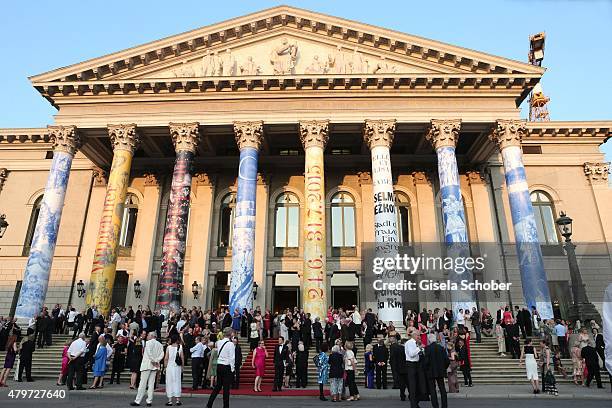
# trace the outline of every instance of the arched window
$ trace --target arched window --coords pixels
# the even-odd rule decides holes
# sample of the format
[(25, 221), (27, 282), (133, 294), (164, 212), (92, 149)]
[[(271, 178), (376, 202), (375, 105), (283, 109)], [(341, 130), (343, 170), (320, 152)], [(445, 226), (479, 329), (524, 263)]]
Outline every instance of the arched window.
[(555, 214), (552, 201), (549, 195), (542, 191), (539, 190), (531, 192), (530, 196), (536, 222), (538, 233), (538, 238), (541, 244), (548, 245), (554, 245), (559, 242), (555, 222)]
[(395, 199), (397, 222), (397, 226), (399, 242), (410, 246), (412, 240), (411, 233), (412, 235), (411, 226), (411, 211), (409, 198), (403, 193), (395, 191)]
[(124, 207), (121, 227), (121, 231), (119, 237), (119, 246), (125, 248), (131, 248), (133, 244), (135, 232), (138, 213), (138, 198), (133, 194), (127, 194), (126, 199), (124, 203)]
[(331, 198), (331, 207), (332, 247), (337, 248), (353, 248), (356, 246), (355, 211), (355, 203), (353, 197), (349, 194), (345, 192), (338, 192)]
[(220, 253), (219, 256), (223, 256), (228, 255), (228, 248), (231, 248), (233, 227), (235, 214), (235, 208), (236, 202), (234, 193), (229, 193), (222, 200), (220, 209), (219, 230), (218, 245)]
[[(276, 256), (288, 255), (297, 255), (297, 248), (299, 244), (299, 228), (300, 224), (299, 209), (299, 200), (293, 193), (283, 193), (277, 199), (275, 205), (275, 238), (274, 243)], [(287, 252), (296, 252), (295, 254), (291, 254)]]
[(38, 218), (40, 213), (41, 205), (43, 196), (42, 195), (36, 199), (33, 206), (26, 236), (22, 253), (23, 256), (28, 256), (30, 251)]

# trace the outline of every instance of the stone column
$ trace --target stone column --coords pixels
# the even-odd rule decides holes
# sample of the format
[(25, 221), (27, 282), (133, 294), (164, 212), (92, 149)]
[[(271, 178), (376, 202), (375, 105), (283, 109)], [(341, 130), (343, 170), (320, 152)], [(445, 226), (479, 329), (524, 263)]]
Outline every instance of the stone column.
[[(372, 165), (372, 189), (374, 204), (374, 240), (375, 244), (374, 253), (375, 258), (395, 258), (398, 254), (399, 237), (398, 237), (396, 209), (390, 158), (390, 148), (393, 142), (396, 120), (366, 120), (364, 128), (364, 139), (371, 151)], [(380, 291), (376, 293), (380, 320), (393, 321), (403, 326), (402, 296), (389, 291), (387, 294)], [(399, 283), (400, 279), (397, 275), (397, 271), (387, 269), (378, 276), (371, 279), (380, 279), (386, 283), (395, 282)], [(370, 273), (368, 270), (363, 273)]]
[(263, 121), (254, 122), (234, 122), (234, 128), (235, 136), (240, 152), (236, 206), (236, 214), (234, 220), (232, 246), (232, 266), (229, 301), (231, 314), (235, 309), (252, 308), (253, 300), (252, 290), (254, 275), (256, 196), (258, 153), (263, 137)]
[(49, 137), (53, 148), (53, 158), (32, 241), (29, 257), (25, 268), (22, 286), (16, 308), (15, 316), (19, 318), (30, 318), (38, 314), (44, 305), (57, 238), (72, 161), (77, 150), (81, 145), (81, 139), (75, 126), (48, 126)]
[(163, 251), (161, 272), (159, 278), (156, 307), (164, 311), (177, 311), (181, 305), (181, 293), (180, 286), (183, 282), (183, 273), (190, 202), (192, 164), (199, 141), (199, 122), (182, 124), (170, 123), (170, 132), (176, 152), (176, 156), (169, 199), (163, 243)]
[(121, 226), (124, 204), (128, 187), (132, 160), (134, 152), (138, 148), (140, 141), (135, 124), (122, 124), (120, 125), (108, 125), (108, 130), (114, 153), (110, 171), (99, 229), (87, 296), (87, 304), (97, 306), (99, 312), (105, 315), (110, 311), (112, 294), (115, 276), (118, 251), (118, 243)]
[(303, 232), (304, 236), (303, 242), (304, 248), (303, 256), (302, 289), (302, 306), (306, 313), (310, 313), (313, 320), (318, 316), (322, 322), (326, 314), (328, 304), (326, 262), (325, 182), (324, 171), (324, 150), (329, 138), (329, 121), (299, 121), (301, 143), (305, 151), (305, 188), (305, 211)]
[[(462, 120), (432, 120), (431, 125), (425, 136), (435, 149), (438, 161), (438, 172), (440, 187), (441, 206), (444, 230), (444, 239), (447, 255), (453, 258), (465, 258), (470, 256), (467, 228), (465, 219), (464, 205), (461, 193), (455, 149)], [(450, 294), (454, 313), (458, 313), (459, 309), (470, 310), (477, 305), (474, 292), (469, 290), (453, 290)], [(473, 282), (472, 270), (461, 267), (448, 271), (448, 277), (450, 281), (457, 284), (461, 289), (461, 281)]]
[(529, 308), (536, 307), (543, 319), (553, 319), (553, 313), (547, 278), (537, 232), (537, 228), (529, 193), (525, 170), (522, 158), (521, 139), (526, 130), (525, 122), (518, 120), (498, 120), (490, 133), (489, 138), (499, 147), (502, 157), (513, 225), (524, 299)]

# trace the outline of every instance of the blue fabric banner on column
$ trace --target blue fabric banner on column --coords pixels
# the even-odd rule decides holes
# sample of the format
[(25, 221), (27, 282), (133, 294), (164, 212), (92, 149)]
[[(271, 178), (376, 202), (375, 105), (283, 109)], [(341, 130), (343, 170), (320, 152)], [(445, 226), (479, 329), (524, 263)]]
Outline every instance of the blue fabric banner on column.
[(28, 260), (24, 274), (23, 282), (16, 308), (15, 316), (21, 318), (30, 318), (36, 316), (42, 309), (46, 296), (57, 237), (73, 156), (67, 152), (55, 150), (54, 154), (32, 241)]
[(524, 299), (529, 308), (536, 307), (542, 319), (550, 319), (554, 317), (544, 265), (537, 231), (537, 227), (526, 179), (525, 169), (522, 160), (522, 152), (520, 146), (508, 146), (501, 151), (503, 160), (505, 175), (514, 230)]
[[(468, 238), (463, 201), (460, 190), (458, 170), (455, 153), (455, 147), (446, 146), (436, 149), (438, 161), (438, 169), (440, 184), (441, 207), (444, 226), (444, 239), (447, 250), (447, 256), (454, 258), (465, 258), (470, 256)], [(470, 310), (476, 306), (474, 292), (469, 290), (455, 290), (450, 292), (453, 306), (453, 312), (457, 313), (459, 309)], [(449, 274), (450, 281), (457, 283), (459, 287), (462, 280), (473, 282), (472, 270), (462, 267), (461, 272), (452, 270)]]
[(230, 286), (230, 314), (238, 308), (241, 312), (243, 308), (248, 309), (252, 308), (253, 299), (252, 288), (254, 277), (255, 226), (256, 204), (256, 193), (258, 158), (258, 151), (251, 147), (245, 147), (240, 150), (240, 157), (238, 173), (238, 186), (233, 229), (232, 250), (232, 268)]

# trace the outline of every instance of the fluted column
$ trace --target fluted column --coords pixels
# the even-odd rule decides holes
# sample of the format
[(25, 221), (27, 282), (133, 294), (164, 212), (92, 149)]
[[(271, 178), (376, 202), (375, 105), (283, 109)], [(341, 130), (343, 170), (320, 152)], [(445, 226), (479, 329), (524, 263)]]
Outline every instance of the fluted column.
[(525, 122), (518, 120), (498, 120), (490, 133), (489, 138), (499, 147), (502, 157), (513, 225), (524, 299), (529, 308), (536, 307), (543, 319), (553, 318), (553, 313), (548, 284), (537, 232), (537, 228), (527, 183), (525, 170), (522, 158), (521, 139), (526, 130)]
[(135, 124), (122, 124), (120, 125), (108, 125), (109, 136), (114, 152), (100, 224), (87, 296), (87, 305), (97, 305), (99, 313), (107, 314), (110, 309), (115, 276), (118, 251), (118, 242), (121, 226), (124, 204), (128, 186), (133, 155), (139, 146), (140, 141)]
[[(374, 208), (374, 240), (376, 244), (374, 250), (375, 257), (395, 258), (398, 253), (399, 239), (397, 225), (397, 218), (390, 158), (390, 148), (393, 142), (396, 120), (366, 120), (364, 130), (364, 140), (371, 151), (372, 165), (372, 177)], [(379, 318), (384, 321), (393, 321), (403, 325), (402, 296), (391, 292), (387, 293), (377, 292), (377, 299), (379, 314)], [(387, 270), (378, 277), (384, 282), (398, 282), (397, 271), (393, 270)], [(389, 243), (396, 243), (390, 246)]]
[[(425, 136), (435, 149), (438, 161), (438, 174), (439, 178), (442, 215), (444, 227), (444, 239), (448, 256), (465, 258), (470, 255), (467, 229), (466, 225), (464, 207), (459, 181), (459, 177), (455, 149), (462, 120), (456, 120), (433, 120)], [(456, 314), (460, 309), (471, 311), (476, 304), (475, 292), (468, 290), (452, 290), (451, 295), (453, 310)], [(460, 288), (462, 279), (473, 283), (473, 272), (465, 267), (458, 270), (450, 270), (448, 278)]]
[(254, 276), (256, 195), (258, 155), (263, 136), (263, 122), (257, 121), (255, 122), (234, 122), (234, 129), (236, 141), (240, 151), (237, 196), (233, 229), (232, 250), (232, 268), (230, 284), (230, 293), (229, 297), (230, 313), (233, 313), (235, 309), (252, 308), (253, 300), (252, 288)]
[(300, 138), (305, 152), (305, 212), (303, 234), (304, 251), (303, 255), (302, 290), (302, 306), (305, 312), (311, 314), (312, 319), (318, 317), (323, 321), (328, 307), (326, 261), (325, 185), (324, 168), (324, 150), (329, 138), (329, 121), (325, 120), (299, 121)]
[(32, 241), (30, 252), (24, 273), (23, 281), (16, 309), (15, 316), (21, 318), (30, 318), (38, 314), (44, 305), (57, 238), (72, 161), (76, 152), (81, 145), (81, 139), (75, 126), (48, 126), (49, 137), (53, 147), (53, 158)]
[(162, 264), (157, 295), (157, 307), (163, 310), (170, 310), (177, 311), (181, 304), (181, 295), (180, 284), (182, 284), (190, 202), (192, 164), (199, 141), (199, 123), (188, 123), (184, 124), (170, 123), (170, 132), (176, 152), (176, 156), (167, 211), (166, 224), (163, 241), (163, 249)]

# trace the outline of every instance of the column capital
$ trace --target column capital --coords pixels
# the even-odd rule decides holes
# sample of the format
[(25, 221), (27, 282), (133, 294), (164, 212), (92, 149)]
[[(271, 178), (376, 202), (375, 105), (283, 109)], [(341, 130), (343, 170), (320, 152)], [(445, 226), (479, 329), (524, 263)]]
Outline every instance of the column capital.
[(138, 133), (136, 124), (121, 124), (117, 125), (109, 124), (107, 126), (113, 150), (125, 150), (131, 152), (133, 155), (140, 145), (140, 137)]
[(107, 175), (106, 171), (99, 167), (95, 166), (92, 170), (92, 176), (94, 180), (94, 186), (106, 186), (107, 182)]
[(442, 147), (456, 147), (461, 126), (461, 119), (440, 120), (432, 119), (429, 127), (425, 134), (425, 139), (433, 146), (435, 150)]
[(308, 147), (315, 146), (325, 149), (327, 143), (329, 139), (329, 120), (310, 120), (306, 121), (299, 121), (300, 140), (305, 151)]
[(143, 174), (144, 182), (144, 186), (147, 187), (154, 186), (158, 186), (160, 185), (161, 175), (158, 173), (152, 172), (148, 172)]
[(608, 180), (608, 176), (610, 172), (610, 162), (601, 162), (597, 163), (591, 162), (584, 162), (584, 173), (592, 184), (607, 184)]
[(431, 172), (421, 170), (423, 171), (415, 171), (411, 173), (413, 180), (414, 185), (430, 185), (432, 180), (432, 176)]
[(390, 148), (393, 142), (396, 125), (396, 119), (391, 120), (366, 120), (364, 127), (364, 140), (370, 149), (376, 146), (385, 146)]
[(0, 192), (1, 192), (8, 176), (9, 171), (5, 168), (0, 168)]
[(486, 184), (486, 180), (485, 176), (483, 172), (479, 170), (468, 170), (466, 173), (469, 185), (480, 184)]
[(526, 131), (526, 122), (522, 120), (504, 119), (498, 119), (495, 123), (490, 132), (489, 139), (497, 145), (500, 150), (502, 150), (510, 146), (521, 146), (521, 140)]
[(199, 127), (199, 122), (187, 123), (171, 123), (169, 125), (170, 133), (176, 152), (183, 151), (188, 151), (195, 154), (200, 140)]
[(216, 174), (214, 174), (203, 172), (199, 172), (194, 175), (194, 177), (191, 181), (196, 185), (208, 186), (212, 186), (215, 184), (216, 180)]
[(372, 183), (372, 177), (371, 172), (365, 171), (360, 171), (362, 172), (358, 172), (358, 178), (360, 186), (367, 185), (371, 185)]
[(237, 121), (233, 123), (236, 142), (240, 150), (249, 147), (259, 150), (263, 139), (263, 121), (249, 121), (239, 122)]
[(74, 156), (82, 144), (81, 139), (76, 127), (77, 126), (47, 126), (49, 138), (54, 151), (62, 151)]

